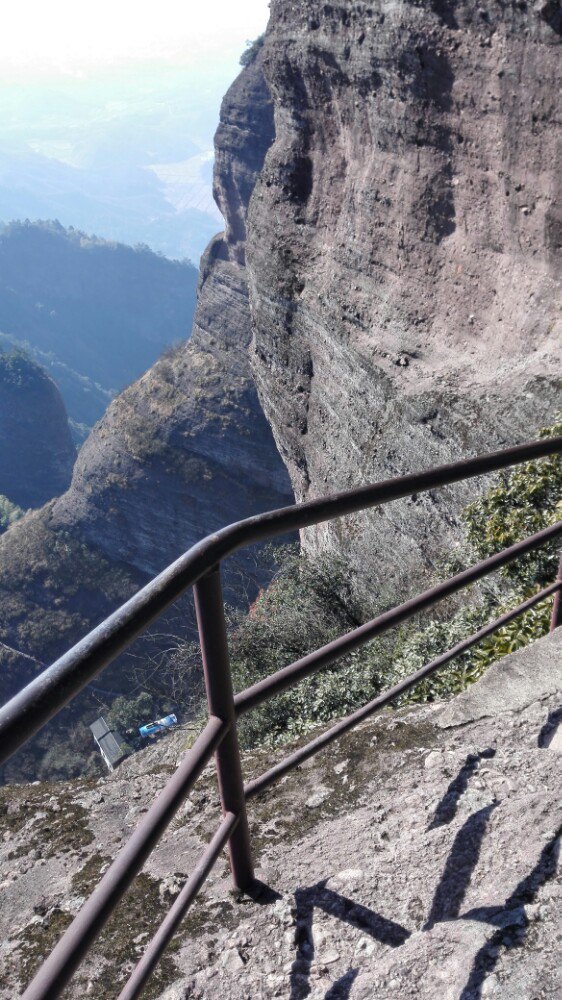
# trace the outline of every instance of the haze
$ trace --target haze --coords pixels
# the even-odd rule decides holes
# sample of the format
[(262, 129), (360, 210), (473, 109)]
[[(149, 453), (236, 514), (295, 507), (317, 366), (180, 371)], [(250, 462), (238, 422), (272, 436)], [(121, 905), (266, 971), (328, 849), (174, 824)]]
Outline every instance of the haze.
[(212, 198), (213, 139), (222, 97), (240, 69), (239, 60), (247, 42), (265, 31), (268, 17), (267, 0), (207, 0), (203, 4), (190, 0), (24, 0), (4, 10), (0, 46), (0, 223), (18, 219), (57, 219), (64, 225), (130, 244), (143, 243), (171, 257), (197, 259), (213, 234), (222, 228), (222, 220)]
[(204, 3), (182, 0), (84, 0), (72, 0), (22, 0), (18, 5), (7, 5), (3, 13), (0, 41), (0, 73), (3, 77), (25, 74), (82, 74), (114, 67), (136, 60), (159, 59), (183, 63), (206, 60), (235, 60), (245, 42), (263, 31), (267, 22), (268, 6), (266, 0), (208, 0)]

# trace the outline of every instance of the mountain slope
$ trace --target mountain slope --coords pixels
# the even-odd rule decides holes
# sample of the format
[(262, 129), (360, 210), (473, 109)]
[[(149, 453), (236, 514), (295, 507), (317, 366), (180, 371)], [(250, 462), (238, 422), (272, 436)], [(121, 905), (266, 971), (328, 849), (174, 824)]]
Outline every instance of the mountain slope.
[[(243, 72), (224, 99), (217, 139), (217, 188), (220, 203), (227, 216), (227, 232), (212, 242), (202, 262), (196, 315), (191, 340), (160, 359), (140, 380), (116, 398), (82, 447), (68, 492), (38, 513), (18, 523), (0, 539), (0, 640), (13, 651), (0, 650), (0, 663), (7, 665), (0, 682), (3, 698), (67, 648), (145, 580), (163, 568), (197, 540), (224, 524), (292, 501), (291, 485), (260, 406), (251, 373), (248, 352), (251, 330), (246, 273), (240, 251), (240, 229), (252, 183), (273, 134), (271, 105), (258, 62)], [(250, 550), (228, 561), (225, 571), (226, 593), (230, 602), (245, 603), (269, 577), (268, 560)], [(174, 621), (173, 633), (193, 634), (193, 610), (183, 604)], [(222, 190), (237, 183), (236, 224)], [(53, 604), (57, 610), (56, 627), (51, 626)], [(125, 692), (128, 673), (119, 671)], [(107, 590), (113, 567), (116, 579)]]
[(133, 248), (88, 236), (76, 230), (66, 230), (56, 222), (43, 223), (13, 222), (0, 231), (0, 336), (0, 343), (22, 344), (46, 366), (61, 389), (72, 419), (90, 426), (101, 417), (113, 393), (135, 379), (152, 364), (165, 347), (188, 335), (194, 313), (197, 271), (189, 262), (170, 261), (144, 247)]
[(71, 438), (66, 412), (60, 393), (51, 378), (41, 368), (24, 354), (0, 354), (0, 494), (22, 508), (38, 507), (63, 492), (69, 485), (76, 454)]

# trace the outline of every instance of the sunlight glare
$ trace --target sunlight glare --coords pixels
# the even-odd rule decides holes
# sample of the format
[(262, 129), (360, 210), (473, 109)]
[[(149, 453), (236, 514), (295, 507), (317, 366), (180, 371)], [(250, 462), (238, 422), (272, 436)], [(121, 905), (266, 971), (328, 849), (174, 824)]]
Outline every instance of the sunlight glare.
[(265, 29), (269, 12), (267, 0), (206, 0), (205, 4), (190, 0), (39, 0), (19, 0), (19, 4), (5, 4), (0, 37), (0, 74), (80, 73), (138, 60), (159, 59), (187, 63), (204, 58), (230, 57), (235, 50), (241, 51), (246, 40), (254, 37)]

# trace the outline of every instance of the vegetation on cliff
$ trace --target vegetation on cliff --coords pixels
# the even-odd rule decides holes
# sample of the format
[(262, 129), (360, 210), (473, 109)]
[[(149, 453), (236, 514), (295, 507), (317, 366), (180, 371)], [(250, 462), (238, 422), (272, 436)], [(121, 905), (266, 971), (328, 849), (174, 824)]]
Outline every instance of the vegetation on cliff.
[(24, 515), (25, 511), (17, 505), (12, 503), (7, 497), (0, 495), (0, 534), (7, 530), (11, 525), (20, 519)]
[[(555, 579), (560, 547), (554, 542), (505, 569), (468, 595), (468, 604), (451, 616), (436, 609), (434, 618), (422, 628), (410, 624), (371, 643), (277, 697), (241, 720), (240, 729), (243, 745), (285, 740), (319, 723), (341, 715), (376, 696), (378, 692), (405, 677)], [(354, 627), (362, 620), (351, 575), (343, 559), (325, 558), (315, 561), (286, 549), (273, 584), (261, 594), (247, 617), (234, 625), (231, 654), (235, 689), (240, 690)], [(514, 468), (498, 476), (497, 483), (464, 510), (465, 542), (455, 556), (455, 565), (444, 561), (441, 573), (445, 577), (528, 536), (562, 518), (562, 458), (555, 456)], [(478, 678), (497, 659), (541, 637), (548, 632), (552, 598), (523, 615), (477, 647), (447, 665), (400, 700), (427, 701), (456, 693)], [(542, 431), (542, 437), (562, 434), (562, 420)]]
[(21, 507), (38, 507), (64, 491), (69, 485), (76, 454), (63, 401), (55, 384), (44, 369), (21, 350), (3, 351), (0, 344), (0, 494)]

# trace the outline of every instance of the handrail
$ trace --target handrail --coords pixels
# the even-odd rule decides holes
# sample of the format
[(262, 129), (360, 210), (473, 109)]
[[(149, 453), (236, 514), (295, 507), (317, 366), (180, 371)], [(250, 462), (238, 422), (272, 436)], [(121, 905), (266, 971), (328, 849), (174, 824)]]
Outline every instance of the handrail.
[(204, 730), (129, 839), (38, 972), (23, 995), (22, 1000), (45, 1000), (60, 994), (148, 857), (187, 796), (217, 747), (225, 736), (228, 728), (221, 720), (211, 716)]
[(225, 845), (234, 831), (239, 821), (237, 816), (230, 812), (227, 812), (192, 874), (183, 887), (134, 970), (126, 985), (119, 995), (118, 1000), (135, 1000), (140, 994), (158, 963), (163, 952), (170, 942), (174, 934)]
[(369, 622), (340, 637), (246, 689), (235, 696), (234, 703), (237, 716), (255, 707), (349, 652), (433, 605), (536, 548), (562, 533), (562, 520), (523, 541), (509, 547), (406, 602), (386, 612)]
[(379, 695), (374, 699), (330, 728), (258, 777), (244, 786), (245, 796), (247, 801), (259, 794), (280, 778), (341, 736), (378, 710), (391, 703), (398, 697), (444, 665), (504, 626), (553, 594), (558, 593), (562, 590), (562, 583), (556, 582), (530, 598), (436, 658)]
[(225, 844), (229, 847), (233, 884), (244, 890), (254, 880), (246, 802), (361, 721), (436, 670), (547, 597), (556, 594), (551, 628), (562, 625), (562, 559), (556, 581), (380, 695), (244, 786), (236, 730), (237, 717), (365, 642), (561, 534), (562, 520), (471, 567), (306, 656), (238, 694), (233, 695), (219, 561), (242, 546), (418, 492), (498, 470), (520, 462), (562, 452), (562, 436), (380, 483), (250, 518), (231, 525), (198, 543), (0, 709), (0, 760), (9, 756), (80, 690), (188, 587), (193, 586), (210, 717), (204, 730), (26, 990), (22, 1000), (53, 1000), (58, 997), (163, 833), (214, 752), (223, 820), (118, 998), (132, 1000), (139, 996), (162, 954)]
[(410, 495), (497, 471), (519, 463), (562, 451), (562, 435), (537, 441), (429, 470), (404, 476), (254, 516), (232, 524), (198, 542), (12, 698), (0, 711), (0, 764), (7, 759), (45, 724), (182, 594), (215, 565), (240, 548)]

